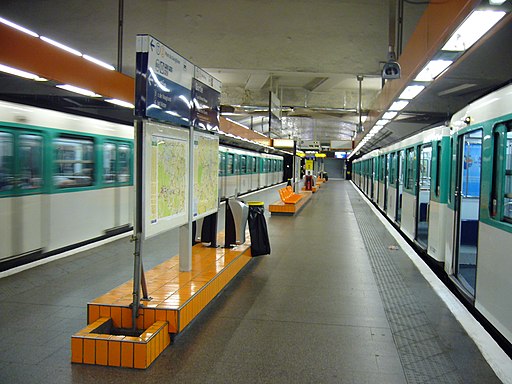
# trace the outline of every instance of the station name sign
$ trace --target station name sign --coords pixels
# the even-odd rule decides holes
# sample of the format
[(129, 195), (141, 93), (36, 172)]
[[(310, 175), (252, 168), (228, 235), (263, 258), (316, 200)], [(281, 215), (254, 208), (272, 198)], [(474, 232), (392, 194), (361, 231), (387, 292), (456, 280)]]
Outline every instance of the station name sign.
[(137, 54), (136, 93), (136, 115), (145, 118), (151, 118), (181, 126), (189, 126), (192, 106), (191, 94), (192, 82), (194, 75), (194, 65), (161, 42), (150, 35), (138, 35), (136, 44)]
[(192, 88), (192, 95), (193, 105), (191, 118), (192, 120), (192, 125), (196, 128), (211, 131), (218, 131), (219, 129), (220, 98), (222, 86), (221, 82), (210, 75), (199, 67), (195, 67), (195, 73)]
[(151, 118), (176, 125), (196, 128), (211, 131), (219, 131), (220, 96), (222, 87), (221, 82), (203, 70), (184, 58), (155, 38), (149, 35), (138, 35), (136, 47), (137, 51), (136, 80), (136, 115), (142, 118)]

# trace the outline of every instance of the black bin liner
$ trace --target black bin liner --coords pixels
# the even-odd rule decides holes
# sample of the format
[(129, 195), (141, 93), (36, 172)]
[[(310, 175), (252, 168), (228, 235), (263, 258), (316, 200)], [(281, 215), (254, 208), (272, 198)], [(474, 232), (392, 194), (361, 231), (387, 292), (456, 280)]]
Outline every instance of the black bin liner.
[(268, 233), (267, 226), (264, 214), (264, 205), (252, 205), (249, 202), (249, 212), (248, 221), (249, 229), (251, 240), (251, 252), (252, 256), (257, 256), (269, 254), (271, 253), (271, 251)]

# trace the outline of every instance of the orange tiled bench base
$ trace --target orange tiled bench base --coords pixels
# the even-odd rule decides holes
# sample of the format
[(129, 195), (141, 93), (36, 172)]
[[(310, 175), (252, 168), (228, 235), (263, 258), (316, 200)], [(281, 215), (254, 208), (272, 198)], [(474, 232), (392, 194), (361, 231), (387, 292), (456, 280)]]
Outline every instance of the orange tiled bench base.
[(277, 201), (269, 205), (269, 210), (271, 213), (282, 214), (293, 215), (296, 213), (298, 213), (309, 200), (311, 198), (312, 192), (308, 191), (299, 192), (302, 197), (297, 203), (293, 204), (287, 204), (281, 201)]
[[(183, 330), (199, 313), (229, 282), (251, 259), (250, 245), (245, 244), (231, 249), (227, 248), (209, 248), (200, 244), (193, 246), (192, 269), (188, 272), (179, 272), (179, 257), (176, 256), (158, 265), (145, 273), (146, 280), (150, 301), (141, 301), (141, 306), (137, 320), (137, 329), (147, 329), (158, 323), (166, 323), (166, 333), (177, 333)], [(132, 312), (131, 308), (133, 284), (131, 280), (87, 304), (88, 306), (88, 327), (73, 336), (71, 340), (84, 336), (84, 332), (90, 333), (99, 326), (97, 321), (101, 319), (111, 319), (113, 328), (132, 329)], [(75, 360), (72, 354), (72, 362), (80, 362), (78, 356)], [(102, 341), (111, 335), (101, 335)], [(87, 361), (83, 360), (87, 364), (100, 364)], [(125, 340), (135, 342), (126, 336)], [(93, 343), (88, 341), (88, 345)]]
[[(72, 336), (71, 343), (72, 362), (76, 363), (144, 369), (148, 367), (170, 343), (170, 336), (168, 330), (168, 324), (164, 321), (159, 321), (155, 322), (149, 327), (138, 337), (124, 336), (105, 334), (105, 330), (108, 332), (112, 325), (112, 320), (109, 318), (100, 318)], [(103, 332), (100, 328), (104, 328)]]
[[(319, 189), (319, 185), (318, 184), (314, 186), (313, 185), (310, 192), (314, 193)], [(302, 187), (302, 191), (306, 191), (305, 187)]]

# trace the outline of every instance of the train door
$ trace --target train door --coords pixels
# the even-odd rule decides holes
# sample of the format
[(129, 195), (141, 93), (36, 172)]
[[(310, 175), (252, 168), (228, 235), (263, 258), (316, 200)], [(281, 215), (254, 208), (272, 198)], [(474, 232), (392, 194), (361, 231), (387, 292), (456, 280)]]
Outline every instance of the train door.
[(391, 156), (389, 154), (385, 154), (383, 159), (384, 163), (384, 189), (383, 194), (384, 198), (383, 203), (383, 208), (385, 212), (387, 210), (387, 206), (388, 190), (389, 186), (388, 182), (389, 180), (390, 160)]
[(226, 156), (225, 152), (219, 151), (219, 196), (222, 198), (226, 197), (225, 196), (225, 186), (226, 172), (225, 170)]
[(373, 201), (374, 194), (376, 192), (374, 191), (375, 177), (376, 170), (375, 163), (376, 162), (375, 158), (369, 160), (371, 164), (370, 177), (370, 196)]
[(396, 196), (396, 222), (400, 225), (401, 219), (402, 202), (403, 186), (403, 173), (405, 158), (405, 153), (403, 150), (398, 152), (398, 157), (397, 161), (398, 171), (396, 182), (397, 193)]
[(42, 228), (44, 212), (42, 197), (44, 174), (43, 154), (44, 150), (44, 140), (41, 135), (31, 132), (14, 132), (0, 127), (0, 219), (2, 223), (0, 233), (0, 259), (16, 255), (35, 253), (42, 248), (43, 240)]
[(431, 183), (431, 170), (432, 148), (430, 144), (420, 146), (420, 152), (418, 168), (417, 204), (416, 211), (416, 240), (425, 250), (428, 242), (428, 237), (429, 223), (428, 219), (429, 215)]
[(477, 265), (477, 258), (479, 223), (482, 146), (482, 130), (479, 129), (458, 137), (455, 200), (455, 258), (454, 262), (455, 268), (455, 276), (463, 287), (473, 297), (475, 293)]

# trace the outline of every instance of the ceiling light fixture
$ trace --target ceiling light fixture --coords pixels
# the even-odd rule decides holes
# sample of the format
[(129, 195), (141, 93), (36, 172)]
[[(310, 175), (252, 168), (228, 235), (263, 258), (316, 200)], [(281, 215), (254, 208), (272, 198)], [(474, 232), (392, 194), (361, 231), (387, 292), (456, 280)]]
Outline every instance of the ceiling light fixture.
[(54, 40), (48, 38), (44, 36), (40, 36), (40, 39), (54, 46), (73, 54), (77, 56), (82, 56), (82, 53), (76, 50), (65, 45)]
[(381, 119), (376, 122), (376, 125), (380, 126), (384, 126), (390, 122), (390, 120), (388, 119)]
[(400, 111), (410, 102), (406, 100), (397, 100), (399, 101), (395, 101), (389, 108), (389, 111)]
[(62, 84), (64, 85), (56, 85), (56, 87), (72, 92), (86, 96), (93, 97), (101, 97), (101, 95), (95, 93), (89, 90), (81, 88), (72, 85), (66, 84)]
[(85, 54), (83, 54), (83, 58), (96, 64), (109, 70), (114, 71), (115, 69), (115, 67), (111, 65), (93, 57)]
[(419, 81), (430, 82), (434, 80), (454, 62), (450, 60), (431, 60), (416, 77), (413, 81)]
[(105, 99), (105, 101), (119, 106), (127, 108), (134, 109), (135, 107), (134, 105), (128, 102), (117, 99)]
[(38, 76), (38, 75), (28, 72), (24, 71), (4, 65), (0, 64), (0, 71), (10, 74), (29, 79), (37, 81), (49, 81), (46, 79)]
[(28, 29), (14, 23), (1, 17), (0, 18), (0, 22), (6, 25), (25, 33), (31, 36), (38, 38), (40, 36), (39, 35), (32, 31)]
[(474, 11), (456, 30), (442, 49), (444, 51), (454, 51), (458, 52), (467, 50), (505, 16), (506, 12), (502, 11), (484, 10)]
[(414, 98), (425, 89), (425, 86), (421, 85), (410, 85), (403, 91), (399, 97), (399, 99), (401, 99), (410, 100)]
[(397, 116), (398, 112), (393, 111), (389, 111), (383, 114), (382, 118), (388, 120), (392, 120), (393, 118)]

